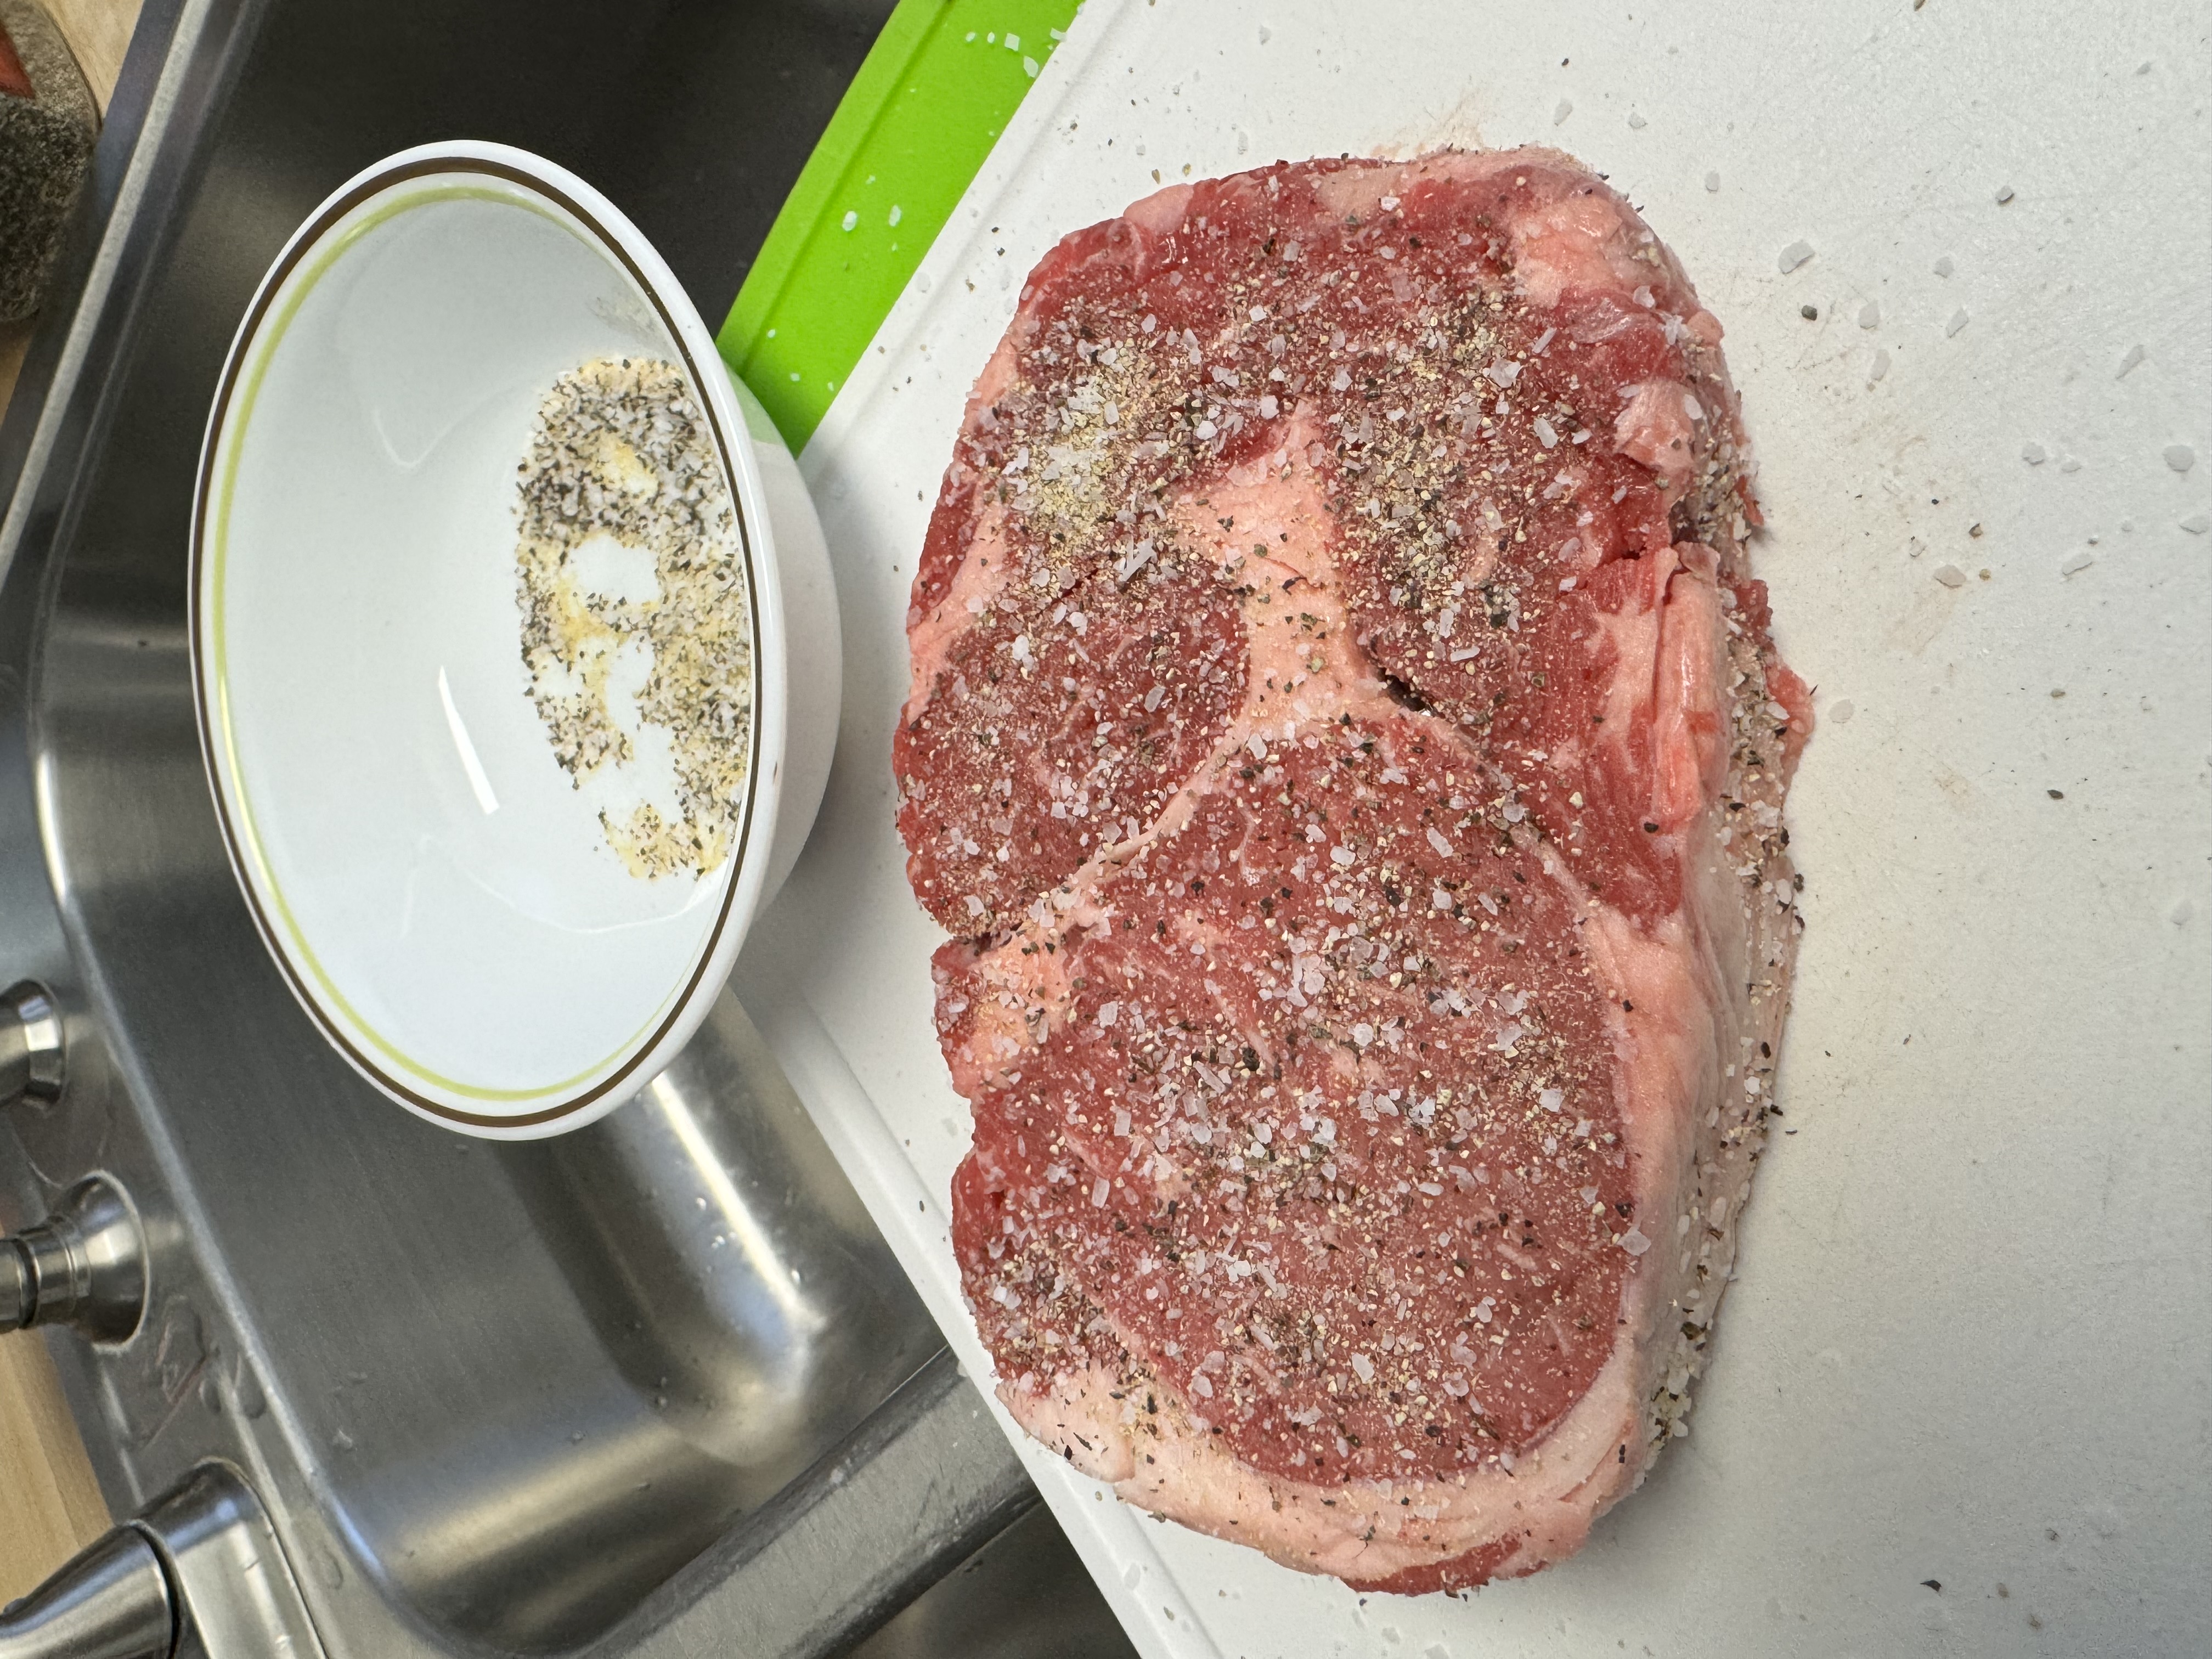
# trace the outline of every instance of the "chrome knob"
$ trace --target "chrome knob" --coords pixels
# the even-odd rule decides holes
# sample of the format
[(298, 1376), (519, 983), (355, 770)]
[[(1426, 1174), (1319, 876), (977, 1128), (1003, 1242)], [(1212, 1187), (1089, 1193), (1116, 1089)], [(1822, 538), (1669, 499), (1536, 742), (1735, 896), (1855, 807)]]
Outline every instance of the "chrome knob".
[(25, 1598), (0, 1610), (0, 1659), (167, 1659), (186, 1655), (234, 1659), (257, 1656), (323, 1659), (325, 1653), (264, 1505), (241, 1475), (228, 1463), (202, 1462), (138, 1517), (112, 1528)]
[(19, 1328), (29, 1322), (34, 1303), (34, 1286), (29, 1259), (16, 1240), (0, 1238), (0, 1334)]
[(60, 1097), (64, 1079), (62, 1023), (50, 994), (34, 982), (25, 981), (0, 994), (0, 1109), (25, 1100), (47, 1104)]
[(11, 1238), (0, 1238), (0, 1332), (33, 1325), (69, 1325), (95, 1342), (121, 1342), (135, 1333), (143, 1314), (146, 1279), (143, 1237), (135, 1213), (120, 1189), (105, 1178), (93, 1176), (67, 1191), (47, 1219)]
[(140, 1531), (125, 1525), (104, 1535), (26, 1598), (0, 1609), (0, 1659), (168, 1659), (176, 1646), (176, 1615), (168, 1579), (155, 1548)]

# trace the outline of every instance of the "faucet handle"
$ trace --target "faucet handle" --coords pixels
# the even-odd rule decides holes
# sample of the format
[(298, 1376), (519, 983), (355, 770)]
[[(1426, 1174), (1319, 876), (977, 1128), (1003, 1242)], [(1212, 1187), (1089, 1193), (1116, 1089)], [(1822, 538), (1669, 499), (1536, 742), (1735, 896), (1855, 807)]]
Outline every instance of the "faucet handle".
[(0, 1659), (169, 1659), (175, 1648), (177, 1620), (167, 1575), (152, 1543), (134, 1526), (124, 1525), (109, 1531), (62, 1567), (30, 1595), (0, 1609)]
[(0, 1334), (17, 1329), (31, 1322), (36, 1308), (35, 1280), (29, 1256), (15, 1239), (0, 1237)]
[(84, 1178), (64, 1194), (47, 1219), (12, 1237), (0, 1237), (0, 1333), (31, 1325), (69, 1325), (95, 1342), (121, 1342), (132, 1336), (143, 1319), (148, 1277), (143, 1235), (135, 1212), (120, 1188), (102, 1176)]
[(63, 1029), (59, 1012), (49, 994), (34, 981), (23, 981), (0, 994), (0, 1109), (27, 1100), (47, 1104), (59, 1097), (64, 1082)]
[(137, 1518), (116, 1526), (22, 1600), (0, 1610), (0, 1659), (167, 1659), (186, 1653), (216, 1656), (286, 1656), (288, 1659), (325, 1659), (323, 1647), (264, 1507), (239, 1470), (218, 1460), (198, 1464)]

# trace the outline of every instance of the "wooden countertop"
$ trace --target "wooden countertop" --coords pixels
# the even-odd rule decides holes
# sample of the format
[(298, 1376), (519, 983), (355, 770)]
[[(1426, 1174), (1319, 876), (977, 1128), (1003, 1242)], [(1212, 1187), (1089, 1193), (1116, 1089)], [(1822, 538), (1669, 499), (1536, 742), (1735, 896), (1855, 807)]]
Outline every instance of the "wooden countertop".
[[(79, 1435), (62, 1398), (58, 1375), (43, 1340), (34, 1334), (0, 1336), (0, 1606), (25, 1593), (112, 1523)], [(103, 112), (112, 92), (139, 9), (139, 0), (44, 0), (76, 54)], [(32, 325), (0, 325), (0, 411), (4, 411), (14, 387)]]
[(20, 1333), (0, 1338), (0, 1606), (27, 1591), (76, 1551), (106, 1530), (112, 1521), (96, 1485), (80, 1437), (62, 1399), (58, 1376), (44, 1343), (35, 1334)]

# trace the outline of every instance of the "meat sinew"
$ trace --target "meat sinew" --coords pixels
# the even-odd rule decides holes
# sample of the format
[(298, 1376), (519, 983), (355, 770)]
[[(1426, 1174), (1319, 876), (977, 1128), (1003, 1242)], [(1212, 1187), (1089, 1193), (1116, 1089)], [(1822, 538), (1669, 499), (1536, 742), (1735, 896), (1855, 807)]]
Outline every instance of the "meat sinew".
[(1139, 1505), (1361, 1587), (1415, 1593), (1529, 1572), (1571, 1552), (1684, 1423), (1765, 1131), (1797, 931), (1782, 796), (1810, 721), (1805, 690), (1773, 653), (1764, 588), (1747, 571), (1748, 462), (1715, 322), (1671, 256), (1622, 199), (1566, 156), (1524, 150), (1285, 165), (1161, 192), (1060, 244), (1038, 267), (971, 400), (929, 532), (908, 617), (914, 682), (895, 750), (914, 890), (954, 937), (935, 964), (941, 1044), (975, 1127), (953, 1189), (953, 1244), (1004, 1401), (1026, 1430)]

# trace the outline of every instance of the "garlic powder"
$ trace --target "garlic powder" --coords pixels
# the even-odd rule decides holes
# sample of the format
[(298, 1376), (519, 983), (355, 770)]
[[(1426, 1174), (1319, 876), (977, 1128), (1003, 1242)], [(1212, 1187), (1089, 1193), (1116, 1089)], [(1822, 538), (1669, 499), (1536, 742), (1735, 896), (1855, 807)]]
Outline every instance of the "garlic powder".
[[(705, 878), (731, 854), (744, 812), (752, 721), (752, 661), (743, 549), (735, 512), (703, 411), (676, 365), (651, 358), (597, 359), (561, 376), (540, 407), (517, 482), (517, 556), (521, 653), (532, 698), (558, 761), (579, 789), (603, 767), (626, 768), (637, 759), (630, 739), (609, 709), (609, 673), (625, 652), (647, 652), (651, 666), (635, 701), (638, 725), (660, 726), (669, 734), (676, 787), (672, 816), (646, 800), (621, 817), (600, 811), (605, 840), (635, 876), (650, 880), (685, 870)], [(580, 569), (579, 551), (601, 538), (650, 557), (657, 594), (597, 592)]]

